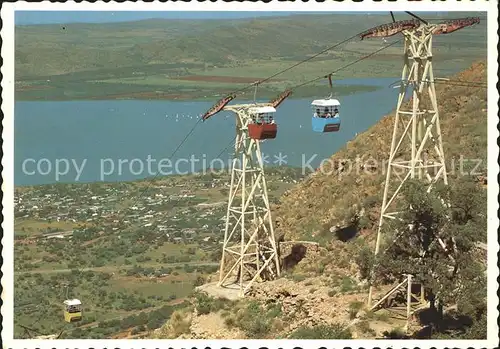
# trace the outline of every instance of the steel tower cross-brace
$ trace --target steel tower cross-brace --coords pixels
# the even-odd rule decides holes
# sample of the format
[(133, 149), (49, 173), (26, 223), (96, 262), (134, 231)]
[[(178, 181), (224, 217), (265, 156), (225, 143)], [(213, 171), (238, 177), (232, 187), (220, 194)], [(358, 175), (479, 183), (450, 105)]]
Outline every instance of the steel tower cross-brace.
[[(375, 257), (379, 254), (382, 240), (382, 232), (389, 230), (388, 221), (398, 219), (397, 198), (409, 178), (428, 182), (427, 193), (431, 190), (436, 183), (442, 181), (446, 186), (448, 182), (435, 87), (432, 60), (432, 43), (433, 35), (448, 34), (480, 22), (478, 17), (451, 20), (440, 24), (421, 24), (417, 27), (415, 21), (401, 21), (373, 28), (363, 33), (360, 38), (393, 36), (401, 31), (404, 38), (404, 63), (390, 151), (375, 249)], [(423, 285), (420, 285), (420, 296), (412, 293), (412, 275), (408, 274), (380, 300), (372, 306), (374, 273), (376, 262), (372, 270), (368, 300), (368, 307), (372, 310), (379, 306), (392, 295), (398, 292), (406, 292), (406, 330), (408, 330), (411, 314), (420, 308), (425, 307)], [(405, 108), (409, 87), (411, 87), (411, 108)], [(444, 250), (448, 252), (448, 247), (438, 236), (437, 241)]]
[(280, 273), (279, 260), (264, 172), (262, 155), (259, 141), (249, 137), (248, 130), (248, 125), (252, 118), (250, 111), (251, 108), (274, 105), (269, 103), (260, 103), (258, 104), (243, 104), (226, 106), (223, 110), (234, 112), (236, 116), (236, 133), (235, 150), (231, 172), (231, 179), (223, 246), (218, 285), (229, 287), (235, 283), (231, 280), (235, 275), (240, 297), (246, 292), (256, 280), (279, 278)]
[[(432, 60), (432, 39), (436, 25), (423, 25), (415, 30), (406, 30), (402, 31), (404, 38), (404, 63), (392, 137), (391, 148), (387, 168), (383, 198), (375, 249), (375, 257), (379, 254), (383, 231), (388, 228), (386, 221), (398, 219), (397, 204), (399, 195), (406, 182), (410, 179), (418, 179), (428, 183), (427, 193), (439, 180), (448, 185), (446, 167), (441, 134), (440, 123), (434, 80)], [(414, 298), (418, 303), (423, 300), (423, 288), (420, 297), (414, 296), (411, 292), (411, 275), (406, 275), (405, 279), (372, 307), (373, 285), (369, 286), (368, 305), (372, 309), (381, 304), (388, 296), (404, 288), (407, 294), (407, 328)], [(406, 99), (411, 89), (411, 107), (405, 109)], [(443, 247), (445, 243), (438, 241)]]

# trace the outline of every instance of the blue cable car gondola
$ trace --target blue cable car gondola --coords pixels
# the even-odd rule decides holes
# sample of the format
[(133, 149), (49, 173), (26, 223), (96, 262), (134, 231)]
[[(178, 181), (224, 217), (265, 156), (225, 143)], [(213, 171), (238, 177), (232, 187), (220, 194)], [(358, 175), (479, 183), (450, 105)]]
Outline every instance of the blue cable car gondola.
[[(312, 130), (315, 132), (336, 132), (340, 130), (340, 126), (341, 122), (339, 111), (340, 102), (336, 99), (331, 98), (333, 93), (332, 92), (329, 97), (325, 99), (314, 100), (311, 105), (313, 109), (312, 126)], [(327, 76), (329, 81), (330, 89), (333, 90), (333, 89), (332, 78), (331, 79), (332, 73)]]
[(318, 132), (336, 132), (340, 130), (340, 126), (341, 122), (339, 111), (340, 102), (335, 99), (322, 99), (318, 100), (314, 100), (311, 105), (313, 109), (312, 126), (313, 131)]

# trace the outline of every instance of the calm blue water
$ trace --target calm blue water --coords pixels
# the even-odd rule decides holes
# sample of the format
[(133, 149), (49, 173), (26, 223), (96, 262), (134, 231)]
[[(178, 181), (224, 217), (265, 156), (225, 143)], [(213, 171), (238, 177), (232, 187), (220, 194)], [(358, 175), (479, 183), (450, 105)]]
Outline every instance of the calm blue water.
[[(189, 172), (211, 167), (210, 162), (228, 145), (235, 135), (235, 118), (231, 113), (221, 112), (205, 122), (199, 122), (191, 135), (172, 158), (172, 154), (203, 113), (212, 105), (207, 102), (130, 101), (113, 101), (25, 102), (15, 102), (15, 185), (26, 185), (56, 183), (130, 180), (154, 176), (159, 169), (165, 174)], [(311, 99), (288, 99), (279, 107), (275, 119), (279, 126), (277, 139), (262, 142), (263, 153), (268, 156), (269, 165), (278, 165), (276, 157), (281, 152), (287, 165), (301, 166), (312, 157), (310, 164), (314, 167), (337, 151), (348, 141), (374, 124), (395, 107), (398, 90), (387, 86), (398, 78), (382, 79), (354, 79), (340, 82), (382, 86), (380, 90), (340, 97), (342, 122), (341, 131), (336, 133), (314, 133), (311, 129)], [(212, 167), (228, 166), (233, 148), (229, 147), (220, 157), (221, 161), (213, 163)], [(163, 167), (159, 168), (157, 163), (163, 159)]]

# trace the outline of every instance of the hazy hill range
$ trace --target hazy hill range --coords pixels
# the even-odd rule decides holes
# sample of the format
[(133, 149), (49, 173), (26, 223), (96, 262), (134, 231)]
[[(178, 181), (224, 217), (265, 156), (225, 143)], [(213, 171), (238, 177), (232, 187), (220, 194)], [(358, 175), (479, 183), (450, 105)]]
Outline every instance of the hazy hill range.
[[(245, 300), (238, 301), (216, 300), (201, 294), (192, 300), (198, 313), (191, 313), (189, 308), (174, 313), (167, 324), (148, 336), (160, 338), (289, 338), (329, 339), (356, 338), (382, 338), (384, 331), (392, 332), (391, 338), (402, 338), (401, 329), (405, 321), (384, 310), (373, 313), (364, 308), (368, 287), (363, 281), (362, 260), (368, 261), (372, 253), (381, 204), (384, 176), (383, 169), (379, 167), (373, 171), (353, 170), (349, 172), (328, 174), (314, 173), (283, 194), (278, 205), (273, 208), (278, 234), (285, 234), (285, 240), (298, 241), (319, 241), (319, 249), (309, 247), (306, 256), (295, 267), (284, 272), (284, 278), (256, 285)], [(462, 296), (449, 299), (450, 304), (458, 304), (445, 313), (444, 320), (437, 331), (431, 324), (432, 333), (420, 330), (430, 323), (414, 321), (410, 332), (417, 338), (485, 338), (485, 284), (471, 278), (481, 276), (481, 255), (467, 244), (468, 238), (486, 242), (486, 208), (487, 104), (487, 88), (464, 87), (439, 85), (437, 91), (445, 153), (448, 161), (449, 180), (458, 209), (452, 216), (457, 220), (466, 211), (465, 221), (448, 226), (445, 230), (458, 229), (457, 239), (464, 250), (462, 269), (474, 264), (475, 273), (461, 275)], [(350, 142), (330, 159), (335, 165), (346, 159), (354, 161), (357, 155), (365, 159), (387, 160), (395, 114), (391, 114)], [(486, 83), (486, 63), (479, 62), (451, 79)], [(477, 159), (481, 161), (475, 174), (459, 176), (459, 159), (462, 154), (465, 159)], [(464, 171), (471, 171), (477, 165), (476, 161), (463, 164)], [(442, 294), (453, 294), (454, 284)], [(431, 208), (427, 213), (438, 214)], [(354, 324), (346, 329), (348, 323)]]
[[(15, 27), (17, 99), (93, 99), (107, 96), (113, 98), (186, 98), (209, 96), (271, 75), (301, 60), (328, 48), (371, 27), (391, 21), (389, 14), (375, 15), (317, 14), (278, 17), (225, 20), (165, 20), (155, 19), (131, 22), (99, 24), (33, 25)], [(279, 80), (263, 88), (263, 93), (276, 92), (291, 84), (320, 76), (378, 49), (385, 45), (382, 39), (362, 41), (355, 39), (330, 51), (299, 67), (279, 76)], [(477, 26), (435, 39), (434, 52), (444, 74), (462, 69), (486, 53), (486, 24), (482, 23)], [(400, 68), (401, 46), (396, 45), (363, 62), (343, 71), (337, 78), (354, 77), (397, 76)], [(454, 13), (445, 15), (426, 15), (425, 18), (461, 17), (469, 14)], [(396, 19), (410, 19), (407, 15), (398, 14)], [(214, 78), (221, 75), (227, 79)]]
[[(383, 168), (377, 168), (373, 172), (327, 175), (317, 173), (308, 177), (283, 195), (273, 209), (277, 232), (284, 235), (286, 240), (312, 240), (320, 243), (318, 250), (311, 249), (295, 268), (286, 271), (281, 279), (259, 285), (251, 297), (239, 302), (216, 300), (200, 295), (191, 298), (191, 303), (174, 312), (179, 304), (167, 303), (181, 280), (198, 284), (195, 273), (181, 271), (209, 258), (212, 264), (203, 273), (203, 278), (217, 268), (218, 255), (187, 247), (157, 242), (159, 247), (146, 256), (142, 248), (151, 245), (145, 228), (123, 233), (119, 245), (113, 237), (100, 236), (100, 231), (89, 231), (79, 239), (87, 245), (83, 254), (78, 244), (61, 245), (58, 241), (47, 247), (27, 245), (18, 246), (16, 266), (24, 272), (17, 275), (16, 285), (38, 285), (38, 287), (18, 287), (16, 303), (23, 304), (38, 298), (43, 306), (47, 298), (59, 302), (63, 288), (60, 282), (79, 280), (88, 300), (86, 308), (95, 312), (86, 324), (72, 332), (68, 337), (84, 337), (92, 331), (95, 338), (108, 337), (121, 330), (123, 336), (222, 338), (380, 338), (383, 331), (400, 328), (404, 322), (392, 319), (387, 313), (364, 313), (357, 325), (345, 332), (340, 326), (356, 318), (367, 293), (358, 259), (366, 247), (371, 251), (382, 198)], [(357, 17), (350, 15), (319, 15), (220, 21), (152, 20), (113, 24), (84, 24), (16, 26), (16, 99), (21, 100), (46, 100), (114, 98), (214, 98), (224, 91), (270, 75), (369, 27), (391, 21), (389, 14)], [(487, 117), (485, 88), (437, 85), (443, 139), (449, 168), (457, 169), (459, 157), (483, 160), (476, 170), (480, 175), (486, 173)], [(469, 64), (486, 55), (486, 27), (484, 22), (477, 26), (435, 38), (435, 70), (440, 77), (463, 68), (467, 70), (449, 78), (456, 80), (486, 82), (486, 66), (484, 62)], [(267, 92), (276, 92), (291, 84), (306, 80), (331, 71), (383, 46), (383, 40), (353, 42), (288, 72), (271, 84)], [(350, 142), (330, 159), (336, 164), (345, 158), (355, 162), (357, 156), (376, 159), (379, 164), (386, 159), (394, 120), (391, 114)], [(457, 301), (460, 314), (467, 313), (472, 322), (455, 330), (432, 335), (471, 338), (484, 338), (485, 328), (480, 282), (468, 283), (464, 299), (478, 301), (463, 308), (463, 298)], [(402, 51), (399, 45), (345, 71), (339, 77), (397, 76), (400, 72)], [(176, 257), (180, 267), (178, 275), (171, 273), (172, 283), (146, 285), (143, 270), (169, 263), (168, 257)], [(55, 277), (38, 273), (30, 264), (40, 260), (54, 271), (61, 262), (69, 262), (64, 268), (82, 267), (83, 274)], [(484, 212), (484, 177), (472, 175), (479, 185), (466, 193), (473, 205), (475, 220)], [(484, 241), (485, 230), (473, 224), (465, 228), (461, 247), (466, 246), (471, 234)], [(55, 332), (51, 321), (61, 314), (59, 304), (44, 307), (47, 330)], [(87, 262), (94, 268), (116, 272), (115, 276), (86, 273)], [(176, 204), (161, 209), (163, 213), (185, 209)], [(188, 297), (191, 289), (182, 285), (181, 298)], [(139, 184), (125, 196), (134, 197), (141, 189)], [(227, 193), (217, 192), (216, 200), (223, 202)], [(169, 317), (170, 321), (157, 332), (152, 331)], [(478, 259), (464, 253), (468, 265)], [(136, 314), (146, 304), (152, 312)], [(152, 294), (131, 293), (144, 287)], [(123, 310), (128, 313), (115, 318), (113, 312)], [(340, 233), (346, 229), (355, 233), (346, 237)], [(465, 165), (469, 170), (476, 165), (472, 162)], [(103, 318), (97, 310), (110, 313)], [(112, 192), (124, 196), (121, 188)], [(188, 212), (195, 220), (200, 214)], [(129, 224), (120, 221), (120, 230)], [(89, 333), (83, 326), (94, 326)], [(453, 18), (467, 15), (454, 13)], [(60, 290), (56, 295), (49, 287)], [(171, 256), (173, 250), (182, 256)], [(175, 186), (168, 181), (167, 189)], [(225, 211), (221, 205), (221, 218)]]

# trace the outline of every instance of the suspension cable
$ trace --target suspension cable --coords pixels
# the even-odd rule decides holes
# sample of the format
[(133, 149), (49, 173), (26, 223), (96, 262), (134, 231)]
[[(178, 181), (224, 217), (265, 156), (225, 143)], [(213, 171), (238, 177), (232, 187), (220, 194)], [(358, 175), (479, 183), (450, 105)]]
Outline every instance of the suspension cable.
[[(298, 62), (268, 77), (257, 82), (260, 85), (270, 80), (275, 77), (284, 73), (292, 69), (313, 59), (331, 50), (348, 42), (357, 37), (365, 31), (363, 31), (346, 39), (334, 45), (329, 47), (314, 55), (308, 58)], [(436, 18), (438, 19), (429, 19), (425, 20), (417, 16), (415, 17), (426, 24), (428, 20), (429, 21), (449, 21), (455, 19), (450, 18), (442, 19)], [(228, 93), (228, 94), (232, 93), (236, 94), (236, 93), (244, 91), (250, 88), (255, 86), (256, 83), (252, 83), (252, 84), (237, 90)], [(415, 15), (408, 13), (414, 17)]]
[[(396, 44), (397, 43), (403, 41), (400, 39), (375, 51), (356, 60), (326, 75), (327, 78), (334, 74), (355, 64), (360, 62), (361, 61), (370, 57), (383, 50)], [(322, 75), (322, 76), (311, 80), (296, 86), (288, 90), (294, 90), (298, 88), (311, 83), (318, 80), (323, 79), (325, 75)], [(234, 137), (227, 146), (223, 148), (217, 156), (216, 158), (219, 158), (233, 143), (236, 137)]]
[(389, 44), (384, 46), (381, 48), (350, 63), (345, 65), (340, 68), (333, 71), (329, 73), (305, 82), (295, 86), (290, 89), (292, 91), (298, 88), (309, 84), (318, 80), (323, 79), (326, 77), (324, 76), (332, 75), (351, 66), (380, 52), (402, 41), (402, 39), (399, 39)]
[[(256, 84), (261, 84), (268, 81), (273, 78), (286, 72), (317, 57), (322, 54), (339, 46), (346, 43), (351, 40), (359, 36), (361, 33), (358, 33), (340, 42), (333, 45), (310, 57), (292, 65), (291, 66), (276, 73), (264, 79), (232, 92), (230, 94), (235, 94), (246, 90), (252, 87), (255, 87)], [(200, 117), (197, 122), (184, 138), (174, 151), (170, 157), (173, 157), (180, 148), (185, 142), (192, 133), (196, 127), (202, 120)], [(156, 179), (160, 172), (158, 171), (148, 183), (146, 187), (140, 194), (131, 206), (127, 206), (126, 208), (130, 207), (135, 205), (138, 201), (147, 191), (150, 187), (155, 178)], [(228, 148), (226, 147), (221, 153), (221, 154)]]
[[(364, 31), (354, 35), (319, 52), (308, 58), (298, 62), (264, 79), (232, 92), (230, 94), (235, 94), (256, 86), (256, 84), (260, 85), (270, 80), (275, 77), (284, 73), (319, 56), (320, 55), (348, 42), (359, 36)], [(402, 41), (402, 39), (399, 39), (377, 50), (335, 70), (325, 76), (330, 76), (378, 53)], [(184, 138), (174, 151), (170, 157), (173, 157), (188, 138), (202, 119), (200, 117), (193, 127)], [(292, 91), (303, 86), (324, 78), (325, 74), (321, 76), (297, 85), (290, 89)], [(134, 206), (137, 202), (140, 199), (149, 188), (153, 180), (157, 178), (159, 170), (134, 202)], [(233, 139), (229, 145), (225, 147), (217, 157), (218, 157), (233, 143)], [(460, 86), (459, 84), (454, 86)], [(483, 87), (482, 85), (477, 87)]]
[(226, 94), (236, 94), (243, 91), (247, 90), (253, 87), (257, 84), (261, 85), (266, 82), (277, 76), (282, 74), (292, 69), (313, 59), (329, 51), (350, 41), (356, 38), (361, 34), (367, 30), (365, 30), (343, 40), (315, 54), (314, 55), (296, 63), (270, 76), (255, 83), (253, 83), (245, 87), (225, 93)]
[(234, 143), (236, 139), (236, 135), (229, 143), (226, 147), (225, 146), (221, 152), (220, 150), (220, 153), (215, 157), (218, 158), (228, 149), (229, 149), (229, 147), (233, 145), (234, 147)]
[[(146, 187), (139, 195), (132, 205), (129, 205), (125, 207), (122, 211), (131, 207), (135, 206), (139, 200), (147, 191), (150, 187), (153, 182), (158, 176), (160, 173), (159, 169), (155, 175), (151, 178), (146, 186)], [(189, 137), (194, 131), (197, 126), (202, 120), (200, 117), (198, 120), (178, 145), (170, 156), (171, 159), (186, 141)]]
[[(338, 43), (325, 49), (318, 53), (308, 58), (298, 62), (266, 78), (259, 81), (258, 84), (261, 85), (261, 84), (266, 82), (277, 76), (282, 74), (292, 69), (313, 59), (337, 47), (346, 43), (359, 36), (360, 32)], [(232, 92), (232, 93), (236, 93), (244, 91), (254, 86), (256, 84), (254, 83), (250, 85)]]

